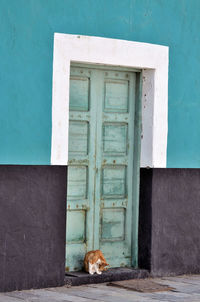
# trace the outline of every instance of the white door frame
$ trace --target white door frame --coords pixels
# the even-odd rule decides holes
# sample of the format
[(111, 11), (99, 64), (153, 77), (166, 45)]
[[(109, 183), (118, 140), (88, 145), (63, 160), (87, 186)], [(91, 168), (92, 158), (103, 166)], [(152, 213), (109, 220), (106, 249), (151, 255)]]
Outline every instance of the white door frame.
[(67, 165), (68, 161), (68, 130), (69, 108), (69, 90), (70, 68), (71, 62), (77, 62), (91, 64), (99, 64), (103, 65), (142, 69), (143, 78), (142, 85), (142, 126), (141, 149), (141, 167), (151, 167), (162, 168), (166, 167), (167, 145), (168, 123), (168, 54), (169, 48), (165, 46), (123, 40), (95, 37), (83, 36), (55, 33), (54, 38), (53, 71), (52, 123), (51, 162), (52, 165)]

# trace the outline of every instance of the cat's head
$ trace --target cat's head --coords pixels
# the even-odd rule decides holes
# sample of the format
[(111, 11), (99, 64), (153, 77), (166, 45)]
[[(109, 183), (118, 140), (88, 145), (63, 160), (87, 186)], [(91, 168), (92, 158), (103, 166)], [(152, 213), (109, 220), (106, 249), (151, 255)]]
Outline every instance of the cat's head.
[(103, 271), (107, 270), (106, 266), (110, 266), (109, 265), (106, 261), (102, 261), (102, 262), (99, 266), (99, 270), (102, 271)]

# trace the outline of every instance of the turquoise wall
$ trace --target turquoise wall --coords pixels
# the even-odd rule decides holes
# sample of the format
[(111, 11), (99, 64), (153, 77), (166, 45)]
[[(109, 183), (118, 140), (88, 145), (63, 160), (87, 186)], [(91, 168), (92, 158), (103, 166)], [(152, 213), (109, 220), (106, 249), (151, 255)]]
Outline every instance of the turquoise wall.
[(199, 33), (200, 23), (199, 13), (200, 9), (200, 0), (194, 0), (68, 0), (0, 0), (0, 46), (0, 140), (1, 144), (0, 151), (0, 164), (49, 164), (51, 147), (51, 113), (52, 79), (53, 37), (54, 32), (89, 35), (131, 40), (166, 45), (170, 47), (169, 85), (169, 124), (167, 162), (168, 167), (200, 167), (200, 45), (200, 37)]

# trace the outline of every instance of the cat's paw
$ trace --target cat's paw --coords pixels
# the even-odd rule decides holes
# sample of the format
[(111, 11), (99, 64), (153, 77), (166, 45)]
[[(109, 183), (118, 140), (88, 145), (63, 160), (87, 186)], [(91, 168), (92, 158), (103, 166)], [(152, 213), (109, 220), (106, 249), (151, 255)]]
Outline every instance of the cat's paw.
[(97, 271), (97, 274), (100, 275), (103, 273), (101, 271)]

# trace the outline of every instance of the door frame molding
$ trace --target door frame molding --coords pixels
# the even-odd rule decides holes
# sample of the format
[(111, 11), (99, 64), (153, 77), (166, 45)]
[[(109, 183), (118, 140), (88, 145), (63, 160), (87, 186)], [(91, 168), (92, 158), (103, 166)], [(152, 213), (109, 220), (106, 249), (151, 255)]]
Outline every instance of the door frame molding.
[(51, 165), (67, 165), (68, 161), (68, 130), (69, 108), (69, 90), (70, 64), (76, 62), (90, 64), (97, 64), (110, 66), (142, 69), (142, 125), (140, 167), (151, 167), (162, 168), (166, 167), (167, 147), (168, 121), (168, 54), (169, 50), (168, 46), (164, 46), (145, 43), (97, 37), (85, 36), (55, 33), (54, 38), (53, 71), (52, 113), (52, 130), (51, 153)]

